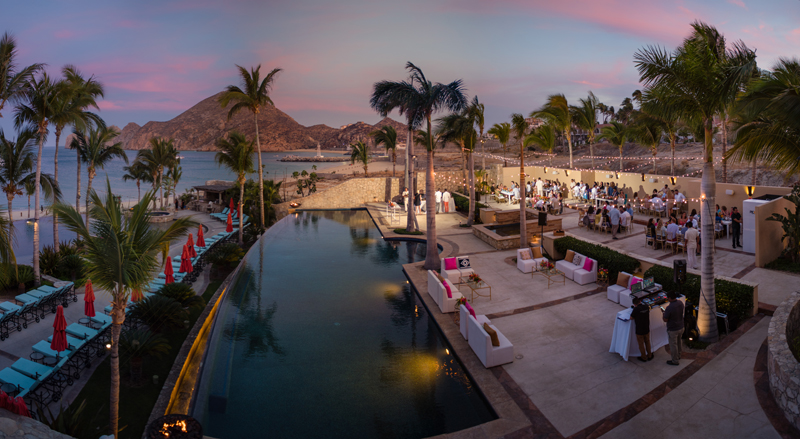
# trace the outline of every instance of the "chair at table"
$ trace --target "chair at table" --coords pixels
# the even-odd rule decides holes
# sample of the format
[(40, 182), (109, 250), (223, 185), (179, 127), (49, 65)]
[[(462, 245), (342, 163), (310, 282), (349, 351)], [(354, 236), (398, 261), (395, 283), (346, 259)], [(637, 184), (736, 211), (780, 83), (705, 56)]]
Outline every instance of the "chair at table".
[(666, 242), (666, 238), (664, 234), (665, 233), (658, 233), (657, 231), (656, 236), (656, 244), (662, 249), (666, 250), (666, 245), (665, 247)]
[(655, 238), (653, 235), (652, 236), (648, 230), (646, 233), (646, 246), (652, 246), (654, 250), (655, 248)]
[(681, 252), (685, 254), (686, 252), (686, 241), (684, 235), (678, 234), (677, 236), (677, 240), (675, 253)]
[(675, 253), (677, 249), (677, 238), (678, 237), (675, 236), (671, 237), (667, 237), (665, 240), (665, 251), (667, 248), (671, 248), (673, 253)]

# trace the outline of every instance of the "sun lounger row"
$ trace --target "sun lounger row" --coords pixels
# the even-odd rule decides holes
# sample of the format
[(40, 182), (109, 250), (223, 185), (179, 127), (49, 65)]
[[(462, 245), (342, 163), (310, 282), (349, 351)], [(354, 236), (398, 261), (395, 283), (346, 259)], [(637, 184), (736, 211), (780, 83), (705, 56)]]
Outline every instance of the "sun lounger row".
[[(214, 213), (210, 214), (211, 217), (218, 220), (223, 222), (227, 222), (227, 217), (230, 210), (229, 208), (225, 208), (222, 212), (218, 213)], [(239, 221), (238, 214), (234, 213), (232, 217), (232, 222), (234, 227), (237, 227), (239, 225)], [(242, 214), (242, 222), (246, 225), (249, 221), (249, 216)]]
[(16, 303), (10, 301), (0, 302), (0, 341), (6, 340), (13, 329), (20, 331), (33, 321), (38, 322), (45, 317), (47, 311), (54, 313), (59, 304), (67, 307), (70, 300), (77, 300), (73, 283), (70, 282), (64, 286), (59, 288), (44, 285), (15, 297)]

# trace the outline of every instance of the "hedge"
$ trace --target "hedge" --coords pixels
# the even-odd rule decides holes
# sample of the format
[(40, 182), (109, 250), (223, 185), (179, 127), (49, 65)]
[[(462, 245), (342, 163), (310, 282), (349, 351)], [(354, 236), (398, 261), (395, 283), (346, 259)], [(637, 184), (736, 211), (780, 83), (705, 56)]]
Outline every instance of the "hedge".
[[(752, 313), (754, 287), (747, 285), (721, 279), (715, 279), (715, 294), (717, 311), (728, 315), (728, 319), (732, 329), (737, 328), (739, 323), (748, 319)], [(699, 304), (701, 285), (701, 277), (687, 272), (687, 281), (679, 288), (673, 282), (673, 268), (655, 265), (644, 273), (645, 277), (653, 277), (656, 283), (660, 283), (665, 291), (680, 291), (695, 307)]]
[[(452, 194), (456, 206), (456, 210), (466, 214), (469, 210), (469, 198), (461, 196), (462, 195)], [(475, 224), (481, 224), (480, 213), (479, 209), (490, 207), (486, 205), (476, 201), (475, 206)]]
[(639, 268), (639, 261), (636, 259), (618, 252), (607, 247), (589, 243), (570, 236), (566, 236), (555, 240), (554, 245), (557, 252), (561, 253), (565, 253), (569, 250), (591, 258), (597, 261), (600, 268), (608, 269), (609, 275), (609, 283), (616, 283), (618, 273), (623, 271), (632, 274)]

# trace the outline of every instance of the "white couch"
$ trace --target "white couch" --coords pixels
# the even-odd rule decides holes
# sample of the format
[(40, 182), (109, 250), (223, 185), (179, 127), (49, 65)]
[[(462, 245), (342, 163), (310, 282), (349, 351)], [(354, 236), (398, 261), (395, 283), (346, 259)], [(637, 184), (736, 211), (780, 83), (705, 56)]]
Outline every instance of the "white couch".
[(433, 272), (429, 270), (428, 273), (429, 294), (433, 297), (439, 308), (442, 313), (450, 313), (455, 312), (455, 306), (458, 299), (462, 298), (462, 295), (455, 286), (449, 279), (445, 279), (449, 286), (451, 293), (451, 297), (448, 297), (446, 289), (442, 283), (438, 279)]
[(470, 315), (467, 320), (468, 343), (484, 366), (488, 368), (508, 363), (513, 362), (514, 358), (514, 350), (513, 346), (507, 338), (494, 326), (489, 326), (496, 331), (500, 346), (493, 346), (489, 335), (483, 328), (483, 323), (480, 323)]
[(471, 267), (469, 256), (461, 256), (457, 257), (457, 268), (453, 270), (446, 270), (445, 267), (445, 258), (441, 258), (441, 270), (440, 270), (442, 277), (449, 280), (454, 283), (459, 283), (459, 277), (468, 275), (474, 273)]
[[(541, 261), (547, 261), (547, 258), (538, 258), (534, 259), (532, 251), (529, 249), (517, 249), (517, 268), (524, 273), (529, 273), (532, 271), (538, 271)], [(527, 252), (531, 257), (530, 259), (524, 260), (521, 256), (523, 252)]]
[(590, 283), (595, 282), (597, 278), (597, 270), (598, 266), (597, 261), (590, 258), (587, 258), (593, 261), (592, 265), (592, 269), (588, 271), (583, 269), (585, 263), (586, 257), (575, 252), (575, 257), (580, 257), (580, 265), (577, 265), (564, 259), (556, 262), (555, 268), (564, 273), (565, 277), (572, 280), (580, 285), (584, 285)]
[[(468, 325), (467, 323), (469, 318), (473, 318), (469, 312), (464, 305), (459, 305), (459, 312), (460, 314), (459, 319), (460, 327), (460, 331), (465, 340), (468, 340)], [(481, 325), (488, 322), (491, 326), (491, 322), (485, 315), (481, 315), (476, 313), (478, 323)]]
[(627, 284), (625, 287), (620, 286), (616, 284), (609, 285), (607, 289), (607, 298), (612, 301), (616, 303), (620, 303), (620, 293), (628, 289), (628, 297), (630, 294), (630, 286), (635, 277), (625, 272), (620, 272), (619, 275), (628, 275), (629, 277)]

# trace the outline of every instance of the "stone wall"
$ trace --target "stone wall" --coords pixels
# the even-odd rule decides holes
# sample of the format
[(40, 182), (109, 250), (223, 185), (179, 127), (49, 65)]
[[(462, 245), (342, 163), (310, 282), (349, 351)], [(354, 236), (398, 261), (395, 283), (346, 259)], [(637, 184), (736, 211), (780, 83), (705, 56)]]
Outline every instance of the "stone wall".
[(15, 414), (0, 408), (0, 438), (14, 438), (37, 439), (71, 439), (72, 437), (54, 431), (45, 425), (33, 419)]
[(777, 308), (771, 320), (768, 331), (768, 367), (770, 382), (770, 386), (776, 401), (783, 411), (787, 419), (796, 427), (800, 428), (800, 365), (788, 346), (800, 331), (800, 307), (798, 303), (800, 299), (800, 293), (794, 292)]
[[(352, 178), (328, 189), (318, 192), (306, 197), (292, 200), (300, 204), (300, 209), (345, 209), (361, 207), (366, 203), (375, 202), (387, 202), (401, 194), (400, 179), (396, 177), (373, 177), (369, 178)], [(282, 203), (275, 206), (276, 214), (278, 219), (285, 217), (291, 208), (288, 203)]]
[[(434, 178), (434, 182), (436, 189), (462, 192), (463, 188), (464, 176), (461, 170), (455, 171), (435, 171)], [(426, 171), (417, 171), (417, 189), (423, 192), (425, 191)], [(407, 186), (404, 183), (403, 186)]]

